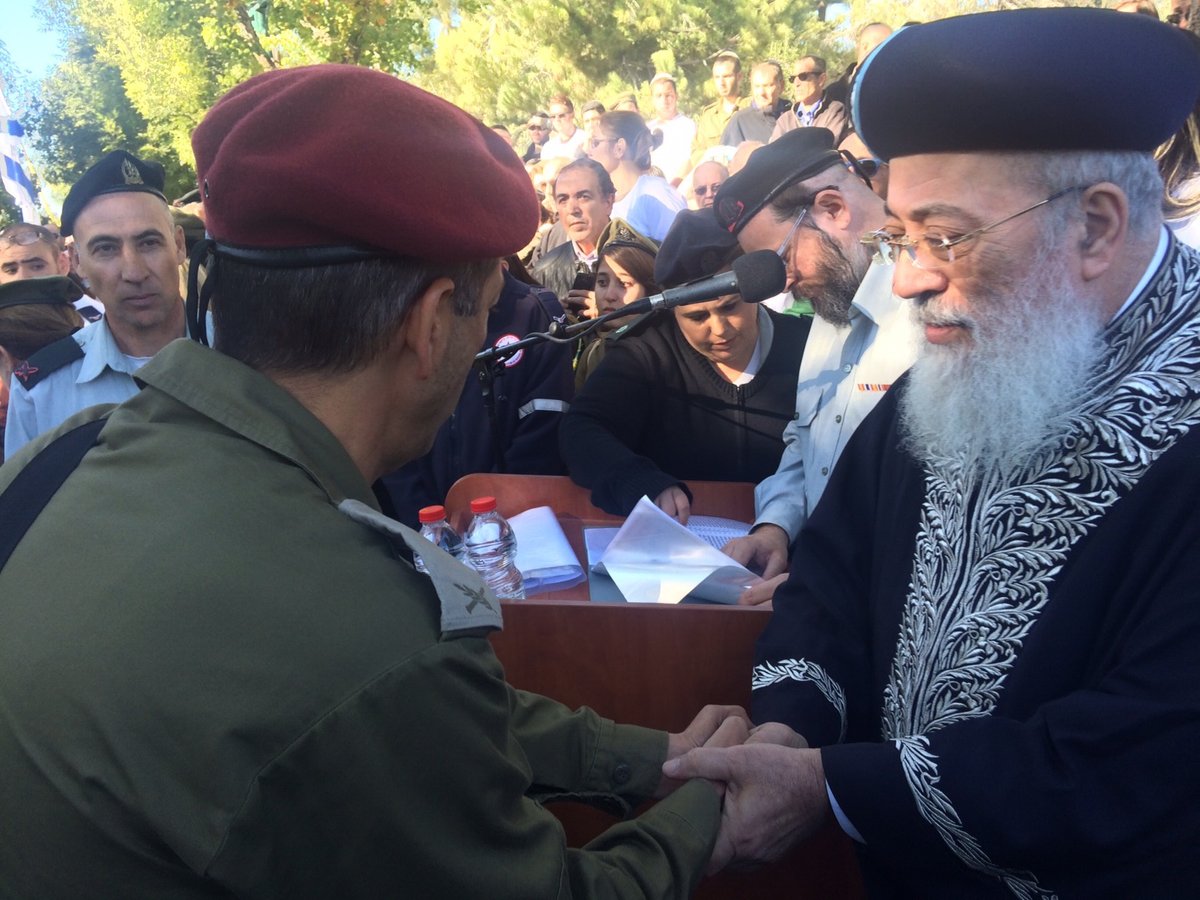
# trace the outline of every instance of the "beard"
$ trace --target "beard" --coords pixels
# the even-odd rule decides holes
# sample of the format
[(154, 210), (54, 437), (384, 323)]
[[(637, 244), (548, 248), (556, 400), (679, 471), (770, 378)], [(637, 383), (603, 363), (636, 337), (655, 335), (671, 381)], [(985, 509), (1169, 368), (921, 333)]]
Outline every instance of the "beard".
[(1102, 328), (1093, 304), (1074, 291), (1064, 252), (1044, 244), (1024, 276), (1012, 278), (1001, 264), (981, 265), (978, 281), (985, 285), (968, 298), (970, 316), (948, 307), (937, 294), (918, 297), (913, 310), (919, 325), (960, 325), (968, 331), (971, 339), (945, 345), (924, 343), (919, 358), (910, 371), (908, 391), (901, 401), (901, 435), (907, 450), (936, 471), (1007, 479), (1029, 464), (1033, 456), (1056, 445), (1066, 433), (1068, 416), (1087, 397), (1089, 373), (1103, 356)]
[(809, 282), (821, 285), (818, 289), (802, 290), (799, 284), (793, 287), (793, 296), (797, 299), (810, 299), (815, 313), (823, 319), (840, 328), (849, 326), (852, 302), (870, 265), (870, 252), (864, 247), (856, 243), (849, 256), (833, 238), (822, 230), (806, 223), (805, 226), (818, 233), (821, 249), (813, 264), (813, 274)]

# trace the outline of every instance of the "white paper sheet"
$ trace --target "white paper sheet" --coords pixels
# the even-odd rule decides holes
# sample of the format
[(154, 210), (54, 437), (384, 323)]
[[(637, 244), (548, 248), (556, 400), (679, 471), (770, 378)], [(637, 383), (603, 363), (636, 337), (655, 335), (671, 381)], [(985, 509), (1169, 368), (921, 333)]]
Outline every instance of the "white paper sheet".
[(565, 588), (583, 582), (586, 574), (563, 531), (553, 510), (548, 505), (527, 510), (508, 519), (517, 539), (516, 563), (524, 578), (526, 595)]
[(752, 573), (663, 512), (648, 497), (643, 497), (604, 551), (601, 564), (629, 602), (679, 603), (688, 594), (721, 603), (736, 603), (738, 596), (756, 579)]

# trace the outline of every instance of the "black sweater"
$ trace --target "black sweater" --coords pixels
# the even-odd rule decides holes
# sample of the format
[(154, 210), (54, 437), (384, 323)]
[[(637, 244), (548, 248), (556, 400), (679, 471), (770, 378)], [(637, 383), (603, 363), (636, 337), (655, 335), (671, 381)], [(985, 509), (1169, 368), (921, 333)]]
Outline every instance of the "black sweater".
[(643, 494), (653, 499), (670, 485), (686, 486), (686, 479), (758, 482), (775, 471), (783, 450), (782, 431), (794, 415), (797, 375), (811, 320), (767, 311), (775, 328), (770, 350), (753, 381), (739, 387), (725, 380), (710, 362), (687, 343), (670, 313), (659, 313), (613, 342), (597, 370), (591, 375), (560, 425), (560, 447), (573, 481), (592, 490), (592, 503), (610, 513), (626, 516)]

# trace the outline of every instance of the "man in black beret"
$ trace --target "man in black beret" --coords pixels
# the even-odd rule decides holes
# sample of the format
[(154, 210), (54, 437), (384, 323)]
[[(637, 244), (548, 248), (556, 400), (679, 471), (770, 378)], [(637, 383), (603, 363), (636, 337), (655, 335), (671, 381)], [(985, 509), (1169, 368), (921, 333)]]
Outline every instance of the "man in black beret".
[[(207, 277), (188, 309), (196, 322), (212, 304), (215, 348), (177, 340), (137, 373), (144, 389), (119, 407), (90, 408), (0, 468), (0, 894), (34, 898), (433, 898), (688, 897), (705, 869), (718, 828), (720, 799), (711, 784), (664, 782), (660, 764), (701, 741), (745, 738), (744, 712), (711, 706), (679, 735), (623, 725), (509, 687), (487, 638), (502, 622), (501, 604), (478, 574), (381, 512), (370, 487), (379, 476), (424, 453), (457, 400), (502, 285), (500, 259), (525, 245), (537, 225), (536, 201), (518, 158), (494, 132), (451, 105), (385, 73), (353, 66), (323, 65), (265, 72), (227, 92), (192, 134), (210, 241), (196, 247)], [(616, 808), (669, 792), (659, 805), (603, 834), (589, 849), (568, 849), (562, 827), (539, 801), (557, 795), (592, 796)], [(355, 149), (354, 178), (346, 174), (347, 146)], [(416, 551), (430, 575), (413, 568)]]
[(81, 409), (101, 403), (117, 403), (138, 392), (132, 375), (168, 342), (185, 335), (179, 268), (185, 259), (183, 231), (175, 225), (163, 193), (163, 168), (156, 163), (143, 161), (120, 149), (108, 154), (90, 168), (72, 188), (63, 206), (62, 234), (75, 237), (70, 249), (76, 268), (105, 309), (105, 317), (44, 348), (15, 370), (5, 441), (5, 457), (9, 457), (37, 435), (51, 429)]
[(895, 289), (911, 300), (924, 334), (920, 359), (857, 432), (797, 544), (790, 581), (779, 590), (753, 673), (756, 737), (788, 743), (698, 754), (669, 772), (720, 778), (730, 784), (720, 854), (770, 858), (831, 814), (859, 842), (868, 889), (878, 897), (972, 898), (1177, 897), (1193, 894), (1199, 881), (1200, 781), (1193, 772), (1200, 735), (1200, 467), (1200, 257), (1164, 229), (1154, 148), (1180, 127), (1200, 93), (1200, 56), (1188, 36), (1146, 17), (1059, 7), (959, 17), (904, 29), (882, 45), (860, 70), (854, 113), (863, 142), (892, 165), (888, 224), (867, 240), (896, 261)]
[(844, 164), (826, 128), (801, 128), (754, 152), (745, 168), (721, 185), (714, 208), (719, 219), (747, 252), (770, 249), (784, 255), (793, 296), (811, 300), (815, 314), (796, 388), (794, 415), (785, 435), (785, 449), (776, 472), (760, 482), (756, 490), (756, 519), (751, 534), (730, 543), (724, 552), (761, 572), (764, 580), (746, 592), (743, 603), (769, 602), (787, 566), (789, 548), (821, 497), (836, 462), (857, 427), (916, 356), (916, 336), (907, 305), (891, 292), (892, 265), (876, 260), (859, 239), (862, 233), (884, 225), (884, 202)]

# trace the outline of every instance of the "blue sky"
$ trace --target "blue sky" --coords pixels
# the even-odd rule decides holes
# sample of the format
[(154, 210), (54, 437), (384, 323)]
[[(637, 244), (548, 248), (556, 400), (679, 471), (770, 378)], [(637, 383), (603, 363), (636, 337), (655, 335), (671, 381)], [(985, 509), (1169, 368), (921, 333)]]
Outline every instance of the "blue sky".
[(0, 16), (0, 34), (16, 66), (23, 70), (24, 74), (35, 79), (40, 79), (56, 61), (60, 54), (57, 35), (42, 30), (41, 23), (33, 17), (38, 4), (26, 0), (4, 0), (0, 5), (4, 8)]

